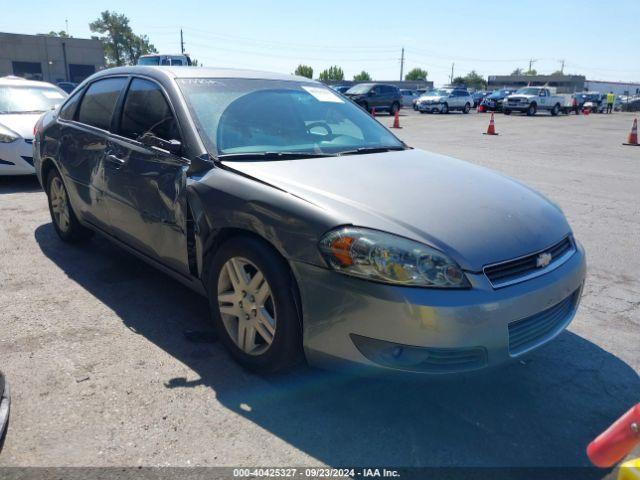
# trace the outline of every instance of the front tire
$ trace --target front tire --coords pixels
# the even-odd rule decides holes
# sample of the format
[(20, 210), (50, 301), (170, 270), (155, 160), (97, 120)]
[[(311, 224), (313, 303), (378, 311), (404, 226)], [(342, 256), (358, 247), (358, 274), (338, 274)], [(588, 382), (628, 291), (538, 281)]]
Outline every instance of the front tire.
[(270, 246), (259, 240), (247, 237), (235, 237), (222, 245), (213, 257), (207, 277), (207, 289), (211, 312), (219, 338), (237, 362), (248, 370), (263, 373), (270, 373), (286, 369), (298, 363), (302, 357), (301, 326), (295, 299), (297, 292), (295, 283), (287, 264)]
[(551, 111), (551, 115), (554, 116), (558, 116), (558, 115), (560, 112), (560, 105), (558, 104), (556, 104)]
[(512, 111), (509, 109), (504, 109), (503, 113), (506, 115), (511, 115)]
[(444, 103), (442, 107), (441, 112), (443, 114), (448, 114), (449, 112), (449, 107), (447, 103)]
[(535, 116), (537, 112), (537, 108), (536, 104), (532, 103), (528, 108), (526, 112), (526, 115), (529, 116)]
[(46, 187), (49, 209), (53, 224), (57, 234), (64, 241), (70, 243), (76, 243), (88, 240), (93, 235), (92, 231), (81, 225), (72, 209), (67, 191), (61, 176), (57, 170), (52, 169), (47, 178)]
[(399, 104), (396, 102), (394, 102), (391, 107), (389, 112), (390, 116), (395, 116), (396, 113), (399, 112), (400, 108)]
[(463, 113), (466, 114), (468, 114), (470, 111), (471, 107), (469, 103), (466, 103), (463, 109)]

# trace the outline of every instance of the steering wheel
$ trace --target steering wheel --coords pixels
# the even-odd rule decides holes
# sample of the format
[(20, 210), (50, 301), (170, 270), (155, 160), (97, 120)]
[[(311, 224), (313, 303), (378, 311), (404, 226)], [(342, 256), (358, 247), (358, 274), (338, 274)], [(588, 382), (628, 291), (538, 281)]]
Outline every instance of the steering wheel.
[(308, 133), (313, 134), (310, 130), (316, 127), (320, 127), (326, 130), (327, 134), (323, 136), (333, 136), (333, 133), (331, 128), (328, 123), (327, 123), (323, 121), (316, 121), (318, 122), (313, 122), (307, 125), (306, 128), (308, 132)]

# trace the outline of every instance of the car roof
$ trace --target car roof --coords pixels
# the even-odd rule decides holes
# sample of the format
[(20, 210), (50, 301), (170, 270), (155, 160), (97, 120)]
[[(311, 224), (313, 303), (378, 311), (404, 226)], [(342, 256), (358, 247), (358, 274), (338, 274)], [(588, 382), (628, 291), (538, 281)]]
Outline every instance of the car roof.
[(109, 75), (136, 74), (148, 76), (152, 78), (176, 79), (177, 78), (227, 78), (295, 81), (310, 83), (320, 83), (305, 77), (286, 74), (244, 69), (221, 68), (207, 67), (179, 66), (149, 66), (137, 65), (135, 66), (116, 67), (103, 70), (94, 75), (92, 78), (98, 78)]
[(7, 76), (3, 77), (0, 77), (0, 86), (23, 86), (44, 87), (57, 88), (56, 86), (48, 82), (31, 80), (27, 80), (21, 77), (13, 76)]

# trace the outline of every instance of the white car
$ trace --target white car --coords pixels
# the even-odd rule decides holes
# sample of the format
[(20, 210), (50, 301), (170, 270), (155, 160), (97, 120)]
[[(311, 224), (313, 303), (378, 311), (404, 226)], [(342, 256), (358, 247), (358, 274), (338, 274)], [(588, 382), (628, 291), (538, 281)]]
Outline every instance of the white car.
[(43, 112), (50, 110), (61, 104), (67, 96), (63, 90), (49, 83), (37, 81), (31, 81), (18, 77), (0, 77), (0, 175), (25, 175), (34, 174), (32, 146), (34, 126)]
[(466, 89), (458, 88), (445, 88), (431, 91), (421, 96), (416, 103), (416, 109), (422, 113), (432, 113), (436, 112), (446, 114), (454, 110), (459, 110), (466, 114), (469, 112), (474, 102), (473, 99)]

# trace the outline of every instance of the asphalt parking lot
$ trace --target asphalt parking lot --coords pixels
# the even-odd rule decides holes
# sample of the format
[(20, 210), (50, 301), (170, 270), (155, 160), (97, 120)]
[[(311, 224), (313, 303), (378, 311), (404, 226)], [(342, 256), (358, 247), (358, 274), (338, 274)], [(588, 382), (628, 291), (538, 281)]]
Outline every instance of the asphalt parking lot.
[[(404, 110), (398, 135), (410, 145), (467, 160), (505, 173), (539, 190), (561, 206), (588, 255), (589, 273), (580, 311), (566, 333), (525, 360), (496, 371), (465, 378), (398, 380), (355, 378), (302, 367), (286, 375), (260, 377), (242, 371), (210, 333), (206, 300), (98, 237), (83, 247), (65, 245), (55, 236), (43, 193), (33, 178), (0, 178), (0, 365), (11, 384), (13, 399), (11, 422), (0, 466), (279, 466), (302, 465), (477, 466), (586, 466), (585, 444), (640, 399), (640, 148), (622, 147), (634, 117), (628, 114), (550, 117), (544, 113), (534, 117), (496, 115), (497, 137), (484, 136), (489, 118), (487, 114), (422, 115)], [(382, 115), (378, 120), (390, 126), (393, 118)]]

